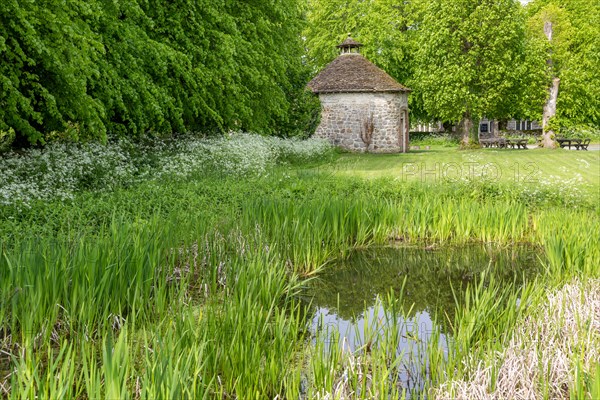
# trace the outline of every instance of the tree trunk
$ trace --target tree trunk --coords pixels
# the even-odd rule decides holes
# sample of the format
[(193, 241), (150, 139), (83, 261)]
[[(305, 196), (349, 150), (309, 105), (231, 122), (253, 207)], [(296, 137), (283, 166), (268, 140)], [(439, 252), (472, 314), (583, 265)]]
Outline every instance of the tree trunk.
[(506, 131), (507, 129), (508, 124), (508, 120), (506, 119), (502, 119), (498, 121), (498, 131)]
[[(549, 95), (546, 103), (543, 108), (542, 125), (543, 131), (540, 146), (546, 148), (556, 148), (555, 134), (552, 130), (548, 128), (548, 124), (551, 118), (553, 118), (556, 114), (556, 108), (560, 82), (559, 78), (555, 76), (552, 81), (552, 85), (549, 89)], [(549, 42), (552, 42), (553, 32), (553, 27), (552, 22), (546, 21), (544, 25), (544, 32)], [(552, 69), (553, 65), (552, 55), (551, 51), (547, 61), (548, 68)]]
[(478, 137), (479, 125), (479, 121), (473, 120), (470, 114), (467, 111), (463, 116), (463, 118), (458, 125), (457, 132), (461, 138), (461, 148), (470, 148), (476, 146), (479, 142)]
[(454, 125), (454, 123), (445, 121), (447, 122), (443, 122), (442, 125), (444, 132), (451, 134), (452, 134), (452, 129)]
[(455, 140), (460, 140), (461, 138), (461, 133), (460, 135), (458, 124), (454, 122), (443, 122), (443, 127), (448, 136)]
[(551, 118), (553, 118), (556, 114), (556, 108), (558, 95), (559, 91), (560, 79), (556, 77), (552, 80), (552, 85), (549, 90), (549, 96), (547, 101), (543, 109), (542, 125), (543, 129), (542, 139), (541, 146), (545, 148), (556, 148), (555, 136), (554, 131), (548, 128), (548, 124)]

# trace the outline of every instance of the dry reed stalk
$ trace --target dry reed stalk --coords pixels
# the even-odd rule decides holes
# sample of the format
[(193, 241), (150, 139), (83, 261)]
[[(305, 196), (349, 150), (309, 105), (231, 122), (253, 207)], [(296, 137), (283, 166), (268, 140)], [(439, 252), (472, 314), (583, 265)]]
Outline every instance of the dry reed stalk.
[(358, 397), (357, 394), (351, 386), (350, 382), (351, 376), (356, 376), (359, 382), (363, 382), (363, 379), (368, 379), (370, 385), (370, 375), (363, 373), (362, 367), (363, 363), (361, 357), (354, 354), (345, 337), (342, 344), (340, 365), (333, 367), (330, 373), (335, 376), (331, 391), (323, 389), (316, 393), (313, 398), (320, 400), (339, 400), (354, 399)]
[[(442, 385), (431, 393), (435, 399), (544, 399), (567, 399), (575, 384), (577, 364), (581, 365), (585, 373), (591, 374), (600, 357), (600, 280), (584, 282), (576, 281), (548, 294), (547, 301), (525, 319), (517, 328), (510, 342), (503, 352), (491, 356), (491, 362), (480, 361), (468, 380), (451, 381)], [(493, 365), (497, 371), (495, 387), (491, 392)]]

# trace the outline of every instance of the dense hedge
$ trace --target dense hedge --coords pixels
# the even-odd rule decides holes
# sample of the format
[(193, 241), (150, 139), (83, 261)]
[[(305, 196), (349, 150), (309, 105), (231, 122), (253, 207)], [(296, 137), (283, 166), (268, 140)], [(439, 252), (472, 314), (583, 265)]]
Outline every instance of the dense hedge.
[(15, 130), (19, 143), (44, 143), (57, 137), (104, 139), (109, 132), (131, 136), (149, 132), (164, 134), (174, 131), (239, 129), (288, 134), (296, 127), (305, 125), (310, 117), (309, 110), (299, 106), (307, 76), (301, 60), (302, 45), (299, 33), (302, 28), (302, 9), (298, 0), (257, 1), (195, 0), (175, 0), (167, 2), (156, 0), (2, 0), (0, 4), (0, 131)]

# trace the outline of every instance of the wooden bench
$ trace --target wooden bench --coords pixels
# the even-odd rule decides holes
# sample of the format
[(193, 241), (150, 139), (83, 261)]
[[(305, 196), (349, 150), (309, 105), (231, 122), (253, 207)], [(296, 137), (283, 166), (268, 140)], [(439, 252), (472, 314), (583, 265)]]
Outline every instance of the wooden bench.
[(507, 145), (510, 145), (514, 150), (515, 146), (517, 149), (527, 149), (527, 139), (507, 139)]
[[(571, 145), (573, 145), (578, 149), (580, 148), (579, 147), (582, 143), (581, 139), (571, 138), (566, 138), (562, 137), (564, 138), (557, 138), (557, 142), (561, 148), (563, 148), (567, 147), (571, 150)], [(587, 150), (587, 145), (586, 148)]]
[(480, 143), (481, 143), (483, 147), (488, 148), (494, 147), (497, 143), (497, 139), (493, 138), (490, 138), (486, 139), (480, 139)]
[(576, 150), (588, 150), (588, 147), (591, 141), (592, 140), (588, 138), (579, 143), (577, 143), (575, 144)]
[(490, 148), (494, 147), (501, 148), (523, 149), (527, 149), (527, 139), (523, 138), (517, 139), (508, 139), (499, 137), (501, 138), (488, 138), (480, 139), (480, 144), (485, 148)]

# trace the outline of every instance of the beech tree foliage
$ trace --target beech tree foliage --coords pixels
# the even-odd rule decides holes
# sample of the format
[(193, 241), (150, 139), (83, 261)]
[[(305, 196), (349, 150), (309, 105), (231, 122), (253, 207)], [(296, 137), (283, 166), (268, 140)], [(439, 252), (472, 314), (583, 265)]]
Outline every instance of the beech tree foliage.
[[(132, 136), (148, 134), (163, 135), (186, 130), (207, 131), (246, 130), (269, 134), (300, 135), (315, 127), (319, 102), (304, 90), (309, 79), (339, 54), (336, 46), (350, 33), (365, 45), (363, 54), (412, 90), (410, 101), (412, 119), (460, 122), (465, 143), (476, 135), (477, 120), (484, 116), (499, 119), (514, 117), (540, 120), (554, 81), (560, 80), (553, 126), (585, 123), (600, 126), (600, 3), (593, 0), (534, 0), (524, 7), (516, 0), (275, 0), (271, 1), (181, 0), (164, 1), (152, 0), (6, 0), (0, 1), (0, 136), (3, 143), (15, 139), (18, 145), (42, 144), (55, 138), (105, 140), (108, 133)], [(553, 23), (553, 41), (549, 41), (543, 30), (547, 22)]]
[(66, 128), (68, 121), (81, 122), (83, 131), (96, 132), (101, 136), (105, 130), (104, 117), (105, 109), (101, 103), (88, 93), (88, 84), (99, 77), (100, 71), (97, 64), (104, 50), (98, 36), (93, 31), (85, 19), (93, 19), (96, 10), (86, 2), (67, 1), (65, 5), (58, 1), (34, 2), (19, 2), (15, 0), (0, 1), (0, 130), (15, 129), (18, 138), (28, 138), (33, 144), (43, 140), (43, 133)]
[(238, 129), (285, 134), (293, 133), (292, 120), (300, 124), (309, 112), (297, 99), (303, 96), (308, 71), (302, 62), (303, 49), (301, 35), (303, 6), (300, 0), (251, 1), (199, 0), (177, 0), (166, 2), (155, 0), (123, 0), (118, 2), (99, 0), (63, 0), (27, 1), (5, 0), (0, 3), (0, 131), (16, 130), (17, 141), (34, 144), (49, 141), (59, 132), (69, 131), (73, 138), (105, 139), (108, 131), (129, 136), (150, 133), (163, 134), (187, 130), (219, 130)]

